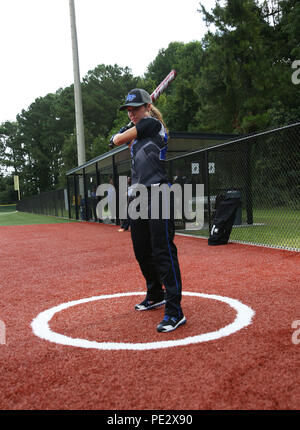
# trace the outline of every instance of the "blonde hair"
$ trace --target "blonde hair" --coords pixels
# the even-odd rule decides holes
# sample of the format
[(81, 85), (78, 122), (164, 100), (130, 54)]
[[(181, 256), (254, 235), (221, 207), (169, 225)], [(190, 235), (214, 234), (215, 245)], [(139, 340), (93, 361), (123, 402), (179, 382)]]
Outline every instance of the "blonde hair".
[(169, 135), (169, 132), (165, 123), (162, 116), (161, 112), (152, 104), (150, 106), (150, 115), (155, 118), (159, 120), (163, 125), (165, 129), (167, 134)]

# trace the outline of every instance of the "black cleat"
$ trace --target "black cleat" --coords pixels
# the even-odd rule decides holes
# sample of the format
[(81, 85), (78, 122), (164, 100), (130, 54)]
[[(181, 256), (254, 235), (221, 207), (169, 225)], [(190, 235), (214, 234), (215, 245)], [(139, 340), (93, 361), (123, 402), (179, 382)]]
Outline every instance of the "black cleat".
[(172, 331), (176, 329), (181, 325), (185, 324), (186, 323), (186, 319), (182, 314), (182, 316), (178, 318), (173, 316), (171, 317), (167, 315), (166, 314), (162, 321), (158, 324), (157, 329), (158, 332), (168, 332)]
[(165, 299), (160, 300), (156, 301), (150, 301), (147, 299), (144, 300), (144, 301), (139, 304), (135, 305), (135, 310), (142, 311), (153, 309), (155, 309), (162, 306), (166, 303)]

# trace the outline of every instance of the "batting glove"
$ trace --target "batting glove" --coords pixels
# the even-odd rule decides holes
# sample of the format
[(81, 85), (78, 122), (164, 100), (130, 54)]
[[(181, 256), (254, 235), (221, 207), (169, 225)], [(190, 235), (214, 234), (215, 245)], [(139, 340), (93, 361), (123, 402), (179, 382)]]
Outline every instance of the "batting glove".
[(129, 122), (128, 124), (122, 127), (121, 128), (119, 131), (119, 133), (123, 133), (129, 129), (134, 125), (132, 122)]
[(109, 144), (109, 147), (112, 148), (115, 146), (113, 140), (116, 134), (115, 134), (111, 136)]

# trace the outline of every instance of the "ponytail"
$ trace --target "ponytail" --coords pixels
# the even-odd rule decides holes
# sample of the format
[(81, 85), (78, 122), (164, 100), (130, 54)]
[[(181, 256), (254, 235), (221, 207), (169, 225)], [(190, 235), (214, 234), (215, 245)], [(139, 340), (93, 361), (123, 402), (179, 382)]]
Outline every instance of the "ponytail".
[(150, 109), (150, 113), (151, 117), (153, 117), (160, 121), (163, 125), (165, 129), (167, 134), (169, 135), (169, 132), (165, 123), (162, 116), (161, 112), (152, 104), (151, 103)]

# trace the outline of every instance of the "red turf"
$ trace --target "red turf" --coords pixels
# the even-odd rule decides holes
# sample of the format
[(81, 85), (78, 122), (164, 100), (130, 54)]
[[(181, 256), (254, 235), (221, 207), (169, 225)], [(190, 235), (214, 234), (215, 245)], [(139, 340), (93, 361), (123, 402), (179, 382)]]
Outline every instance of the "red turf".
[[(176, 236), (184, 290), (232, 297), (251, 307), (255, 312), (253, 324), (227, 337), (199, 344), (146, 351), (103, 351), (60, 345), (38, 338), (32, 333), (31, 322), (40, 312), (62, 303), (98, 295), (137, 291), (144, 292), (144, 281), (134, 257), (129, 233), (118, 233), (116, 226), (80, 223), (7, 227), (0, 227), (1, 249), (1, 299), (0, 318), (6, 325), (6, 345), (0, 345), (1, 370), (0, 377), (0, 409), (26, 409), (42, 410), (49, 409), (167, 410), (242, 409), (300, 409), (299, 360), (300, 345), (292, 343), (293, 321), (300, 319), (299, 302), (300, 253), (235, 244), (209, 248), (206, 240)], [(177, 339), (216, 330), (232, 322), (236, 312), (223, 302), (183, 296), (183, 307), (188, 323), (171, 334), (158, 334), (155, 329), (163, 314), (163, 309), (149, 312), (134, 312), (133, 307), (143, 296), (131, 296), (103, 301), (96, 301), (69, 308), (55, 315), (50, 323), (51, 329), (64, 335), (103, 342), (151, 342), (163, 339)]]

